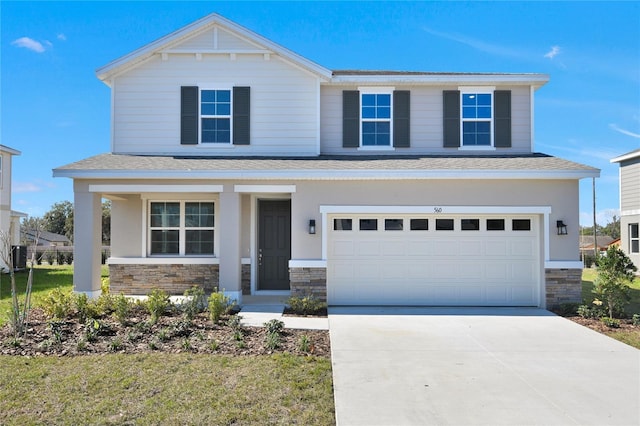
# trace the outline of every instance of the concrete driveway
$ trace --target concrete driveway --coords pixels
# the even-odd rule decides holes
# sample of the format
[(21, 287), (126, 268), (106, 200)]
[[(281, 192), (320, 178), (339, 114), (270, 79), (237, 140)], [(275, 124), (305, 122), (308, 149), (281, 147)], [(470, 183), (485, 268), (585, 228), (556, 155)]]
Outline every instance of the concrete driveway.
[(329, 314), (336, 412), (338, 425), (588, 425), (640, 425), (640, 351), (543, 310), (532, 308), (330, 308)]

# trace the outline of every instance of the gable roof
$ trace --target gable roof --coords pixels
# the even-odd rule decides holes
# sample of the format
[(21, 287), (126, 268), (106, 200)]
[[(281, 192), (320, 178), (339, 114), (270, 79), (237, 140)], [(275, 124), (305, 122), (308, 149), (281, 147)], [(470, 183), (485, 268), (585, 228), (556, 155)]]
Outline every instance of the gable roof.
[(9, 153), (7, 154), (16, 155), (20, 155), (21, 153), (21, 152), (17, 150), (4, 145), (0, 144), (0, 152)]
[(43, 241), (52, 242), (70, 243), (69, 238), (64, 235), (59, 234), (41, 230), (37, 231), (32, 229), (24, 229), (23, 232), (28, 238), (35, 239), (38, 235), (38, 239)]
[[(594, 245), (594, 235), (581, 235), (579, 240), (579, 244), (580, 248), (584, 250), (589, 249), (593, 249)], [(606, 248), (615, 240), (611, 236), (605, 235), (597, 235), (598, 248)]]
[(217, 26), (222, 28), (263, 47), (267, 50), (274, 53), (315, 74), (328, 80), (331, 76), (331, 71), (273, 42), (266, 38), (215, 13), (212, 13), (182, 28), (156, 40), (97, 69), (96, 73), (99, 79), (109, 85), (108, 79), (134, 66), (200, 33)]
[(54, 177), (86, 178), (108, 178), (121, 179), (134, 178), (161, 179), (165, 178), (178, 179), (208, 178), (213, 179), (298, 179), (303, 180), (326, 179), (336, 180), (349, 179), (473, 179), (577, 179), (599, 176), (599, 169), (544, 154), (505, 155), (495, 156), (486, 155), (450, 156), (441, 155), (371, 156), (333, 156), (323, 155), (316, 157), (290, 158), (277, 157), (188, 157), (125, 155), (109, 153), (88, 158), (53, 170)]

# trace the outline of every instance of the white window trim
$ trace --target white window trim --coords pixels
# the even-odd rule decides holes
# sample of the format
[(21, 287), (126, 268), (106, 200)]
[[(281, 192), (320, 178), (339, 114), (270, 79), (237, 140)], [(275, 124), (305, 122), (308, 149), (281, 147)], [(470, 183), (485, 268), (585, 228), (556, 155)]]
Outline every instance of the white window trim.
[[(396, 149), (393, 146), (393, 93), (396, 87), (368, 87), (358, 87), (360, 99), (359, 100), (360, 104), (359, 111), (359, 146), (358, 150), (369, 151), (391, 151)], [(362, 115), (362, 99), (364, 95), (369, 95), (372, 94), (377, 95), (382, 94), (386, 94), (390, 95), (390, 119), (369, 119), (363, 120)], [(390, 134), (389, 145), (379, 145), (369, 146), (371, 145), (363, 146), (363, 140), (362, 129), (363, 121), (372, 122), (389, 122), (390, 128)]]
[[(143, 233), (143, 237), (142, 258), (149, 258), (167, 259), (174, 258), (219, 258), (219, 234), (217, 225), (219, 203), (217, 199), (197, 197), (192, 199), (160, 198), (148, 198), (144, 197), (143, 219), (142, 223)], [(151, 234), (152, 228), (149, 221), (150, 207), (153, 202), (167, 202), (165, 203), (175, 202), (180, 203), (180, 226), (176, 228), (179, 230), (179, 254), (151, 254)], [(188, 202), (212, 202), (214, 205), (214, 224), (213, 228), (214, 234), (214, 250), (213, 254), (185, 254), (186, 241), (185, 210), (185, 204)], [(174, 227), (162, 229), (174, 229)], [(203, 228), (207, 230), (212, 228)]]
[[(219, 86), (206, 85), (198, 88), (198, 117), (199, 121), (198, 126), (199, 129), (198, 134), (198, 146), (203, 147), (233, 147), (233, 87), (225, 85)], [(230, 93), (230, 112), (228, 117), (230, 125), (230, 138), (228, 143), (214, 142), (202, 142), (202, 136), (203, 129), (202, 122), (202, 118), (227, 118), (227, 115), (202, 115), (202, 91), (213, 91), (219, 91), (228, 90)]]
[[(494, 104), (495, 98), (494, 94), (495, 90), (495, 86), (460, 86), (458, 89), (460, 93), (460, 145), (459, 150), (463, 151), (467, 150), (472, 151), (491, 151), (496, 150), (494, 139), (494, 124), (495, 106)], [(491, 107), (490, 130), (490, 145), (464, 145), (464, 140), (463, 127), (465, 122), (469, 122), (488, 121), (485, 119), (463, 119), (463, 96), (466, 94), (487, 94), (491, 95)]]

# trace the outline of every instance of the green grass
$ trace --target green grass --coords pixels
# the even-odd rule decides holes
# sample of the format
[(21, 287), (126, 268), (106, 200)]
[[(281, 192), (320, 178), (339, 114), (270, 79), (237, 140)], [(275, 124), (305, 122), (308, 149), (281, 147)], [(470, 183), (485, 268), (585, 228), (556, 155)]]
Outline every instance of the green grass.
[[(67, 265), (57, 266), (39, 265), (34, 268), (32, 295), (32, 305), (37, 306), (40, 299), (50, 290), (59, 287), (71, 291), (73, 284), (73, 266)], [(0, 326), (3, 326), (7, 321), (7, 316), (11, 306), (11, 295), (10, 276), (7, 274), (0, 274)], [(24, 292), (26, 287), (28, 276), (28, 269), (15, 274), (17, 288), (19, 296), (24, 296)], [(108, 267), (103, 265), (101, 272), (102, 276), (108, 276)]]
[[(584, 268), (582, 276), (582, 295), (584, 303), (590, 305), (594, 298), (592, 291), (594, 287), (594, 281), (597, 275), (596, 269), (592, 268)], [(630, 316), (636, 313), (640, 313), (640, 277), (636, 277), (630, 285), (631, 291), (630, 290), (631, 300), (625, 311)]]
[(0, 356), (0, 399), (2, 407), (0, 411), (0, 424), (182, 424), (214, 424), (218, 425), (243, 424), (281, 424), (330, 425), (335, 423), (331, 362), (327, 359), (281, 355), (250, 357), (236, 357), (186, 354), (147, 354), (131, 355), (113, 354), (113, 355), (66, 357), (39, 357), (35, 358)]

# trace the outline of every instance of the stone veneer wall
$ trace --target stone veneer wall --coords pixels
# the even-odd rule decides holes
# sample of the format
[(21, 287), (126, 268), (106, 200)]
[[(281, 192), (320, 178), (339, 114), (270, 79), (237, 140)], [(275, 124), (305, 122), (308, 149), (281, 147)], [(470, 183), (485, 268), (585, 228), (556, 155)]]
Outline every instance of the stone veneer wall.
[(177, 264), (115, 264), (109, 265), (110, 283), (110, 292), (114, 294), (122, 293), (126, 295), (145, 295), (155, 288), (159, 288), (172, 295), (182, 295), (184, 291), (194, 286), (202, 286), (207, 294), (219, 285), (219, 265)]
[(326, 273), (326, 268), (290, 268), (289, 271), (291, 297), (303, 297), (309, 295), (313, 295), (319, 300), (326, 302), (327, 300)]
[(546, 295), (546, 308), (550, 309), (564, 303), (582, 303), (582, 269), (545, 269)]
[(241, 286), (243, 295), (251, 295), (251, 264), (241, 264)]

